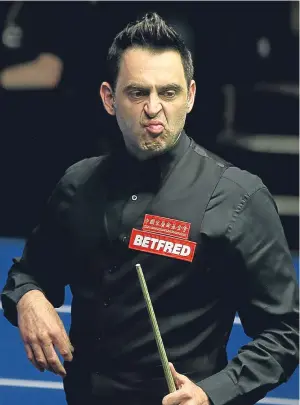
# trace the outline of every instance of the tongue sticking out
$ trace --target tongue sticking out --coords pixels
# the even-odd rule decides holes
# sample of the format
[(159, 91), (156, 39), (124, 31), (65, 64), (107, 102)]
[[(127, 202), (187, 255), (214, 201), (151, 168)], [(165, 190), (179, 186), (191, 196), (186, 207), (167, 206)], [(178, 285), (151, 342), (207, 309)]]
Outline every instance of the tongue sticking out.
[(163, 125), (159, 124), (152, 124), (150, 125), (145, 127), (148, 132), (152, 134), (156, 135), (160, 134), (163, 130), (164, 129)]

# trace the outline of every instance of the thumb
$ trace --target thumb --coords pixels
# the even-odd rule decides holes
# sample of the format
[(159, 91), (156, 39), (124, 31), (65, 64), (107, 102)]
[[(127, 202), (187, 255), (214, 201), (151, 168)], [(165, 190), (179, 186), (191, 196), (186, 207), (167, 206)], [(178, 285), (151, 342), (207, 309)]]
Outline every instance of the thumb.
[(174, 365), (171, 363), (169, 363), (170, 369), (175, 383), (178, 389), (180, 389), (184, 383), (188, 380), (187, 377), (181, 374), (176, 371)]

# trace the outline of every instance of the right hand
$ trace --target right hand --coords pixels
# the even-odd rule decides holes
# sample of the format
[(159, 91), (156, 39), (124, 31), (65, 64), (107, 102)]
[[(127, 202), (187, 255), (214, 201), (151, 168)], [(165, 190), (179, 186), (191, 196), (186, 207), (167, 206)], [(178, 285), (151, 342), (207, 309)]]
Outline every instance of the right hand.
[(72, 346), (63, 324), (52, 304), (48, 301), (43, 293), (37, 290), (31, 290), (24, 295), (17, 304), (18, 318), (18, 325), (22, 339), (24, 343), (27, 356), (30, 361), (38, 370), (42, 372), (46, 369), (64, 377), (66, 376), (66, 371), (59, 359), (55, 350), (55, 346), (66, 361), (72, 361), (73, 357), (72, 353), (74, 349)]

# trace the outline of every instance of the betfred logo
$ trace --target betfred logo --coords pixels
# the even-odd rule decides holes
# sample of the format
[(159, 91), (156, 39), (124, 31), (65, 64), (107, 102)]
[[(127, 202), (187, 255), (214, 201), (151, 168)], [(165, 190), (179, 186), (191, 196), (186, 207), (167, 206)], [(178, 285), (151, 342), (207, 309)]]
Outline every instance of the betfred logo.
[(189, 234), (190, 230), (190, 223), (174, 219), (147, 214), (146, 213), (144, 220), (142, 230), (162, 234), (173, 236), (179, 238), (188, 239)]
[(142, 251), (147, 253), (151, 253), (169, 257), (181, 260), (192, 262), (195, 253), (196, 243), (190, 241), (163, 235), (156, 234), (135, 229), (133, 229), (131, 235), (129, 244), (129, 248), (136, 250)]

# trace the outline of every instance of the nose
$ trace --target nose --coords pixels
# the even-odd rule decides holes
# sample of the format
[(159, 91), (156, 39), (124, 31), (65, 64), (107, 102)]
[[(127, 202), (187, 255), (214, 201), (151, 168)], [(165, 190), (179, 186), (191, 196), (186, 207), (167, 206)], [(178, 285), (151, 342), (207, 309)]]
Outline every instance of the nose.
[(158, 115), (159, 112), (161, 111), (162, 107), (160, 100), (157, 94), (151, 94), (149, 97), (149, 98), (145, 104), (144, 109), (147, 115), (152, 118)]

